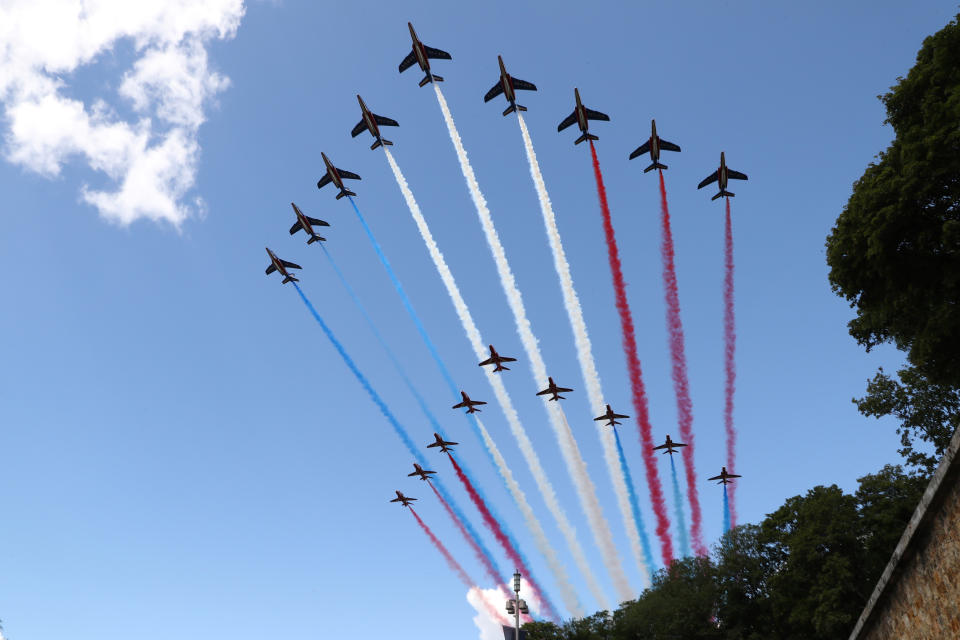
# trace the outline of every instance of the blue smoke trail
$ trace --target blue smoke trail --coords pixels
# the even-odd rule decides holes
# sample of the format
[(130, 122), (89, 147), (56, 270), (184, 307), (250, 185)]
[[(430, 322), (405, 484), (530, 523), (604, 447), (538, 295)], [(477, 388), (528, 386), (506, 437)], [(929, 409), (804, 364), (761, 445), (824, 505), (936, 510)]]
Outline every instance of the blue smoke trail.
[(629, 469), (618, 433), (614, 426), (613, 430), (620, 466), (625, 479), (631, 509), (641, 541), (642, 547), (646, 562), (648, 567), (653, 567), (653, 560), (649, 542), (642, 518), (631, 474)]
[[(353, 198), (348, 196), (349, 201), (400, 298), (402, 303), (435, 362), (450, 391), (451, 395), (455, 400), (459, 401), (459, 389), (415, 310), (400, 281), (390, 264), (380, 245)], [(477, 482), (472, 482), (473, 474), (461, 463), (464, 474), (469, 478), (493, 516), (500, 522), (504, 534), (512, 546), (528, 568), (531, 566), (520, 549), (515, 537), (506, 525), (506, 521), (498, 516), (490, 503), (479, 488)], [(482, 440), (480, 429), (473, 414), (465, 414), (472, 429), (477, 437)], [(484, 447), (494, 466), (497, 466), (489, 451)], [(548, 596), (541, 594), (544, 599)], [(555, 610), (550, 602), (551, 607)]]
[[(382, 335), (353, 288), (349, 284), (344, 275), (324, 244), (319, 243), (331, 266), (364, 318), (372, 332), (384, 350), (396, 370), (436, 432), (446, 439), (445, 433), (423, 397), (413, 384), (402, 365)], [(500, 576), (506, 575), (497, 563), (493, 554), (486, 548), (481, 539), (458, 505), (444, 493), (444, 498), (480, 549)]]
[[(410, 453), (423, 466), (428, 466), (427, 461), (413, 442), (405, 428), (399, 423), (386, 404), (376, 392), (323, 320), (312, 304), (302, 291), (297, 283), (292, 282), (301, 298), (329, 340), (346, 364), (395, 431)], [(439, 478), (431, 479), (444, 499), (452, 508), (455, 503), (448, 493)], [(469, 533), (480, 543), (480, 539), (471, 528)], [(465, 525), (471, 527), (466, 519), (461, 517)]]
[(725, 483), (723, 486), (723, 532), (725, 533), (729, 531), (731, 527), (731, 520), (727, 490), (727, 486)]
[(675, 507), (675, 517), (677, 521), (677, 528), (682, 556), (686, 557), (690, 555), (689, 541), (685, 521), (683, 509), (683, 500), (678, 481), (677, 474), (672, 454), (669, 454), (670, 459), (672, 479), (673, 500)]

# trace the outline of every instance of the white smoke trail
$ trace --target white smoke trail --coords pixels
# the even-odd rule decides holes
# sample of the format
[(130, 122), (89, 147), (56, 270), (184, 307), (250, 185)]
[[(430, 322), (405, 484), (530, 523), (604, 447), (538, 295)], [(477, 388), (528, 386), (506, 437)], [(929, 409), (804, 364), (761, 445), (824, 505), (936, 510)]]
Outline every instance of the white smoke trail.
[[(548, 384), (546, 367), (526, 314), (521, 294), (517, 286), (485, 201), (447, 104), (439, 87), (434, 83), (434, 89), (461, 167), (497, 268), (501, 284), (514, 317), (517, 330), (531, 365), (536, 384), (541, 387)], [(605, 564), (612, 578), (620, 600), (627, 600), (635, 597), (624, 572), (608, 525), (601, 510), (594, 486), (562, 410), (557, 403), (545, 402), (550, 421), (588, 522)]]
[[(602, 608), (608, 608), (606, 598), (593, 576), (585, 555), (576, 537), (576, 532), (563, 511), (536, 452), (521, 423), (501, 379), (488, 369), (484, 369), (513, 434), (551, 513), (554, 517), (580, 569), (586, 577), (589, 587)], [(545, 557), (559, 587), (566, 607), (574, 616), (583, 616), (583, 608), (563, 566), (505, 460), (481, 421), (477, 420), (485, 446), (489, 450), (510, 493), (521, 512), (539, 550)], [(431, 257), (453, 303), (457, 314), (474, 351), (481, 361), (485, 356), (485, 344), (455, 280), (399, 167), (388, 148), (384, 147), (384, 151), (399, 187)]]
[[(560, 281), (565, 307), (574, 336), (578, 358), (592, 413), (591, 417), (605, 413), (605, 408), (600, 377), (593, 357), (591, 343), (582, 310), (565, 254), (552, 206), (527, 127), (521, 113), (517, 111), (518, 119), (533, 181), (535, 185), (554, 261), (554, 266)], [(651, 584), (650, 574), (636, 522), (631, 509), (626, 482), (619, 462), (612, 430), (604, 427), (602, 423), (594, 422), (604, 450), (604, 455), (633, 554), (639, 567), (644, 589)]]

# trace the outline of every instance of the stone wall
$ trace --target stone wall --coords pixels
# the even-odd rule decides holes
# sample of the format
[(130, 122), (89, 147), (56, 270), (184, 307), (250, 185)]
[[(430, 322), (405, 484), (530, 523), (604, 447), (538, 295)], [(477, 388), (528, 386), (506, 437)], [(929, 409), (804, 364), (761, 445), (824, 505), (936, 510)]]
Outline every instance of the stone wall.
[(960, 430), (957, 430), (941, 462), (851, 635), (849, 640), (960, 640), (960, 454)]

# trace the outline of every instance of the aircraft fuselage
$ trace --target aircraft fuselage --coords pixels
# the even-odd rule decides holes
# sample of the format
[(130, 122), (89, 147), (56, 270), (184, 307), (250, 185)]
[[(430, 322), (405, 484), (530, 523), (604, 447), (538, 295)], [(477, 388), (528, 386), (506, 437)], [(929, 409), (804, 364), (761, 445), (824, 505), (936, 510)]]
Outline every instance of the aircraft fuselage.
[(321, 154), (326, 166), (328, 175), (329, 175), (333, 184), (340, 190), (345, 190), (343, 182), (338, 172), (334, 166), (322, 151)]

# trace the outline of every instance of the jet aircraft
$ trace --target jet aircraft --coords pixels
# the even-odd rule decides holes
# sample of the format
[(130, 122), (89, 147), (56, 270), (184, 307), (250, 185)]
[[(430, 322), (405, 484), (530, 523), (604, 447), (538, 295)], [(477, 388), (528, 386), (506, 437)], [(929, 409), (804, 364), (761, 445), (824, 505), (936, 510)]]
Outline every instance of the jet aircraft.
[(652, 120), (652, 126), (651, 135), (648, 141), (633, 151), (628, 158), (631, 160), (648, 152), (653, 163), (644, 169), (644, 173), (648, 172), (654, 169), (667, 169), (667, 166), (659, 162), (660, 150), (680, 152), (681, 148), (675, 144), (662, 139), (657, 135), (655, 121), (656, 120)]
[(420, 81), (419, 86), (422, 87), (431, 82), (438, 82), (443, 81), (443, 78), (432, 73), (429, 60), (432, 59), (452, 59), (451, 55), (447, 52), (424, 45), (418, 38), (411, 23), (408, 22), (408, 26), (412, 40), (412, 50), (403, 60), (399, 66), (399, 72), (402, 72), (409, 68), (416, 62), (425, 73), (425, 77)]
[(435, 440), (433, 443), (427, 445), (427, 448), (440, 447), (441, 452), (445, 452), (448, 453), (452, 450), (452, 446), (456, 445), (459, 443), (450, 441), (445, 441), (441, 438), (439, 434), (435, 433), (434, 432)]
[(290, 235), (296, 234), (299, 230), (303, 229), (309, 237), (307, 243), (308, 245), (316, 241), (325, 241), (326, 239), (320, 236), (314, 231), (313, 226), (330, 226), (329, 223), (319, 219), (311, 218), (303, 214), (296, 204), (291, 202), (291, 205), (297, 218), (297, 222), (290, 228)]
[(664, 454), (672, 454), (676, 452), (675, 449), (677, 447), (685, 447), (688, 445), (681, 443), (673, 442), (668, 434), (665, 443), (661, 445), (653, 447), (653, 450), (665, 449)]
[(294, 263), (287, 261), (281, 259), (268, 248), (265, 249), (270, 257), (271, 263), (267, 268), (265, 272), (267, 275), (271, 274), (275, 271), (279, 271), (284, 277), (281, 283), (294, 282), (300, 281), (286, 270), (288, 269), (299, 269), (303, 268)]
[(421, 468), (419, 464), (413, 463), (415, 469), (413, 473), (408, 474), (408, 477), (417, 476), (422, 480), (429, 480), (429, 475), (437, 473), (435, 471), (425, 470)]
[(390, 503), (397, 502), (402, 503), (402, 506), (409, 507), (411, 506), (410, 503), (417, 500), (416, 498), (408, 497), (403, 494), (399, 491), (395, 491), (397, 496), (396, 498), (389, 501)]
[(699, 189), (717, 180), (720, 191), (715, 195), (710, 200), (715, 200), (721, 196), (734, 197), (735, 194), (726, 190), (729, 179), (749, 180), (746, 174), (727, 168), (725, 161), (724, 153), (721, 152), (720, 166), (717, 171), (712, 173), (699, 183), (698, 188)]
[(558, 127), (558, 133), (576, 122), (583, 134), (574, 143), (578, 144), (586, 140), (598, 140), (598, 137), (588, 132), (588, 121), (593, 120), (608, 121), (611, 119), (606, 114), (586, 108), (582, 104), (579, 94), (578, 89), (575, 88), (575, 95), (576, 105), (573, 113), (561, 122)]
[(331, 182), (340, 190), (335, 199), (339, 199), (345, 196), (356, 196), (356, 194), (344, 187), (343, 179), (348, 179), (361, 180), (360, 176), (354, 173), (341, 169), (335, 167), (324, 153), (320, 152), (326, 167), (326, 174), (318, 181), (317, 186), (319, 190)]
[(391, 141), (383, 139), (380, 131), (379, 126), (399, 126), (398, 122), (392, 119), (374, 114), (368, 109), (361, 97), (356, 95), (362, 111), (362, 120), (355, 126), (351, 132), (352, 137), (355, 137), (367, 129), (376, 140), (371, 146), (371, 151), (382, 145), (394, 145)]
[(573, 391), (573, 389), (569, 388), (558, 387), (553, 381), (552, 377), (548, 377), (549, 384), (547, 388), (536, 393), (537, 396), (541, 395), (552, 394), (553, 397), (547, 399), (550, 401), (556, 401), (559, 399), (565, 399), (565, 397), (558, 394)]
[(516, 104), (516, 90), (527, 90), (536, 91), (537, 89), (535, 85), (529, 82), (515, 78), (510, 75), (506, 72), (502, 57), (498, 55), (498, 60), (500, 68), (500, 78), (497, 83), (488, 91), (484, 97), (484, 101), (488, 102), (502, 93), (510, 104), (503, 113), (503, 117), (515, 111), (527, 111), (526, 107)]
[(621, 423), (616, 420), (617, 418), (624, 419), (628, 418), (628, 415), (614, 413), (609, 404), (606, 404), (606, 413), (595, 418), (594, 421), (608, 420), (607, 426), (613, 426)]
[(483, 405), (488, 403), (480, 401), (471, 400), (469, 396), (463, 391), (460, 391), (463, 401), (452, 406), (453, 409), (462, 408), (467, 407), (467, 413), (472, 413), (482, 411), (476, 408), (476, 405)]
[(724, 465), (720, 474), (714, 477), (708, 478), (708, 481), (719, 480), (718, 484), (730, 484), (732, 478), (740, 478), (740, 475), (732, 474), (728, 473)]
[(483, 366), (493, 364), (495, 365), (494, 372), (506, 370), (510, 370), (509, 367), (502, 366), (502, 363), (507, 362), (513, 362), (517, 360), (511, 357), (501, 356), (498, 353), (492, 345), (488, 345), (490, 352), (490, 358), (487, 359), (479, 363), (479, 366)]

